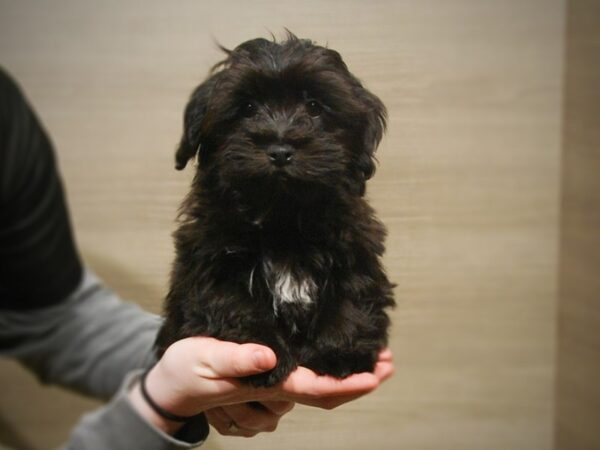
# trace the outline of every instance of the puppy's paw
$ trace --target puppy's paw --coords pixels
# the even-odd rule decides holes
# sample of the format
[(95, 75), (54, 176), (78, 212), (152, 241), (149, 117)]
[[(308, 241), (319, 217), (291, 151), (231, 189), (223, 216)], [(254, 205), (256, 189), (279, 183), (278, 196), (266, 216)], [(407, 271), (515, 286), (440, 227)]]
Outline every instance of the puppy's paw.
[(240, 378), (241, 381), (254, 387), (271, 387), (283, 382), (296, 367), (297, 365), (294, 359), (288, 355), (286, 357), (278, 355), (278, 362), (276, 367), (270, 371)]
[(330, 375), (339, 378), (344, 378), (354, 373), (369, 372), (373, 372), (378, 358), (378, 350), (370, 351), (358, 352), (350, 350), (334, 350), (317, 353), (300, 362), (300, 365), (307, 367), (319, 374), (324, 375)]

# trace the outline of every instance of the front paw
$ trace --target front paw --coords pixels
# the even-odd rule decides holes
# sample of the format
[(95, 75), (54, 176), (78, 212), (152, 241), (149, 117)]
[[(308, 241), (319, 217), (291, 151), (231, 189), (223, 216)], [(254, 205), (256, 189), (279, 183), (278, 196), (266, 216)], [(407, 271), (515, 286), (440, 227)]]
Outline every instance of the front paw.
[(277, 355), (277, 363), (276, 367), (269, 371), (248, 376), (240, 378), (241, 381), (254, 387), (271, 387), (283, 382), (296, 367), (297, 365), (296, 361), (290, 356)]
[(298, 363), (301, 365), (307, 367), (321, 375), (330, 375), (339, 378), (344, 378), (354, 373), (369, 372), (373, 372), (378, 358), (378, 350), (367, 351), (359, 352), (351, 350), (341, 350), (320, 351), (307, 356)]

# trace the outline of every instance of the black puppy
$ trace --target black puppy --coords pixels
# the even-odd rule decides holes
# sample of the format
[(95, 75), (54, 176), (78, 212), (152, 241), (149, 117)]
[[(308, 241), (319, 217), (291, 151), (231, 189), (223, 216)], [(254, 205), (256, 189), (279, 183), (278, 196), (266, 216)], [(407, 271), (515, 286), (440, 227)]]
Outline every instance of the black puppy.
[(374, 152), (385, 129), (386, 107), (352, 75), (338, 53), (290, 34), (284, 42), (254, 39), (226, 52), (226, 59), (214, 67), (209, 77), (193, 93), (184, 113), (184, 133), (176, 154), (176, 169), (183, 169), (190, 158), (197, 157), (198, 165), (192, 188), (181, 208), (181, 225), (174, 235), (177, 254), (166, 304), (166, 321), (156, 341), (159, 356), (174, 341), (197, 334), (231, 341), (262, 343), (273, 349), (279, 359), (275, 370), (245, 379), (256, 386), (270, 386), (280, 382), (299, 364), (320, 373), (343, 377), (353, 373), (373, 370), (380, 350), (386, 345), (390, 321), (384, 309), (394, 305), (392, 287), (379, 260), (384, 251), (385, 230), (364, 198), (366, 180), (374, 174)]

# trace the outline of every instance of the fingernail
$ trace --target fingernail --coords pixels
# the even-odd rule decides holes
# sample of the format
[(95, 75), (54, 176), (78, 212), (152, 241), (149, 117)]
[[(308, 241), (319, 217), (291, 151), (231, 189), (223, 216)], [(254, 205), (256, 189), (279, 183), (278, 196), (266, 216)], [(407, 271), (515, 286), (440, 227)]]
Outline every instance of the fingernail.
[(265, 353), (261, 350), (256, 350), (253, 354), (253, 361), (255, 364), (257, 368), (261, 368), (265, 365), (266, 361), (266, 357)]

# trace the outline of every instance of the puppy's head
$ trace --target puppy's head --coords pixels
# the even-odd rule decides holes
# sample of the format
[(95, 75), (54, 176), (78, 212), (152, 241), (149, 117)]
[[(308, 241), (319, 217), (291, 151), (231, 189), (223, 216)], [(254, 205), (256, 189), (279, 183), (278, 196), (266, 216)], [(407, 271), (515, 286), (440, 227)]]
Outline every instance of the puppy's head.
[(373, 155), (385, 128), (386, 111), (381, 101), (362, 86), (358, 79), (352, 75), (338, 53), (289, 34), (285, 41), (280, 42), (258, 39), (247, 41), (231, 51), (225, 50), (227, 57), (213, 69), (211, 76), (194, 91), (185, 111), (183, 136), (176, 154), (176, 169), (183, 169), (190, 159), (197, 156), (199, 163), (198, 170), (212, 187), (223, 191), (234, 190), (238, 196), (257, 189), (271, 192), (278, 191), (297, 196), (308, 191), (333, 190), (353, 195), (363, 195), (366, 181), (375, 171)]

